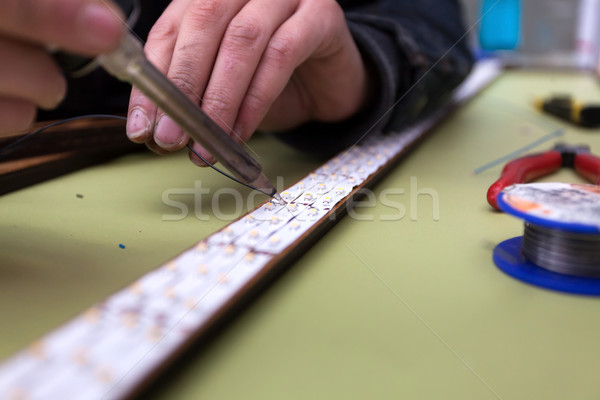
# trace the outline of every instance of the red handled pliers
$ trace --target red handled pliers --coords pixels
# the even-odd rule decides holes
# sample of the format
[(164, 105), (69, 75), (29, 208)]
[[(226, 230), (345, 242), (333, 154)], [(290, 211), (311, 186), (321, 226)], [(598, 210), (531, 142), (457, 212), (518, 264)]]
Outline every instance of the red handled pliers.
[(562, 143), (558, 143), (550, 151), (528, 155), (511, 161), (504, 166), (500, 177), (495, 183), (491, 185), (487, 193), (487, 199), (489, 204), (496, 209), (499, 209), (497, 203), (497, 195), (506, 187), (513, 184), (530, 182), (536, 179), (550, 174), (563, 167), (573, 168), (579, 174), (593, 183), (599, 185), (600, 183), (600, 158), (591, 154), (589, 146), (585, 145), (572, 146)]

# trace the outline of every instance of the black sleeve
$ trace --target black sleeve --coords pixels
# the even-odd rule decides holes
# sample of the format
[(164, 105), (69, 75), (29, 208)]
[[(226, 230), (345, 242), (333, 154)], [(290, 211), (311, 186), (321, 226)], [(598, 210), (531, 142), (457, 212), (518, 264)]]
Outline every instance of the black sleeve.
[[(360, 114), (339, 123), (325, 123), (313, 122), (287, 132), (275, 134), (282, 140), (298, 148), (309, 152), (329, 155), (342, 150), (355, 143), (370, 132), (381, 131), (395, 131), (432, 111), (447, 101), (453, 89), (467, 76), (473, 62), (467, 38), (467, 28), (463, 25), (460, 7), (457, 0), (338, 0), (345, 11), (350, 30), (377, 84), (371, 104)], [(317, 149), (313, 143), (319, 143)]]

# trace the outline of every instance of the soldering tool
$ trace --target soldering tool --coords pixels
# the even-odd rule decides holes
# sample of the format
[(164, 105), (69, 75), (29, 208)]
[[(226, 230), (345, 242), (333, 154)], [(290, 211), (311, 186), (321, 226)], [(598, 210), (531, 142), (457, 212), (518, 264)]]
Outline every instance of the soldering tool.
[[(129, 29), (124, 35), (118, 48), (110, 53), (98, 56), (93, 62), (102, 67), (111, 75), (134, 86), (150, 99), (184, 131), (196, 142), (202, 146), (237, 178), (252, 187), (281, 202), (285, 203), (277, 193), (277, 191), (262, 171), (261, 165), (245, 151), (243, 147), (230, 136), (195, 104), (149, 61), (145, 55), (142, 43)], [(131, 17), (139, 12), (139, 3), (135, 0), (120, 0), (115, 2)], [(71, 68), (78, 64), (76, 56), (62, 54), (59, 58), (59, 62), (64, 66), (68, 64)]]

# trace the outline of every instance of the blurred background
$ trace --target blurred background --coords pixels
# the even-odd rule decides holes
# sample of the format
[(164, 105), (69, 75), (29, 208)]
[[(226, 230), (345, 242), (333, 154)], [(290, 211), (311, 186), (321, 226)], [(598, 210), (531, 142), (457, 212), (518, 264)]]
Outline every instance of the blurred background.
[(462, 0), (465, 12), (465, 17), (469, 26), (476, 25), (469, 36), (475, 47), (496, 53), (513, 63), (523, 66), (548, 67), (560, 67), (592, 69), (598, 64), (598, 45), (600, 33), (600, 0)]

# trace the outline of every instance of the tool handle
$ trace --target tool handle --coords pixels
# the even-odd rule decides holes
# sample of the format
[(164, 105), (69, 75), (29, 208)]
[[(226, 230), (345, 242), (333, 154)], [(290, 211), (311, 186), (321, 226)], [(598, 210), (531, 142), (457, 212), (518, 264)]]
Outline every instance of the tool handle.
[(490, 187), (487, 193), (487, 199), (489, 204), (496, 209), (499, 210), (497, 203), (497, 197), (504, 188), (513, 184), (529, 182), (540, 177), (547, 175), (560, 169), (562, 162), (562, 156), (560, 152), (552, 150), (547, 152), (527, 156), (516, 159), (506, 164), (502, 171), (500, 178), (494, 183)]
[(595, 184), (600, 186), (600, 158), (591, 154), (587, 153), (583, 153), (581, 154), (577, 154), (574, 161), (574, 167), (577, 172), (581, 175)]

